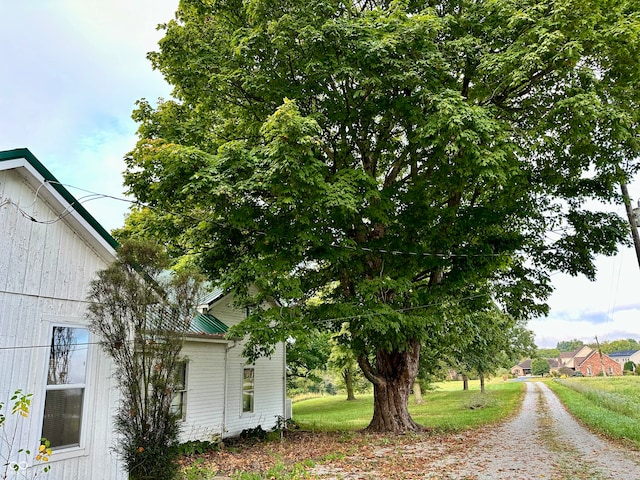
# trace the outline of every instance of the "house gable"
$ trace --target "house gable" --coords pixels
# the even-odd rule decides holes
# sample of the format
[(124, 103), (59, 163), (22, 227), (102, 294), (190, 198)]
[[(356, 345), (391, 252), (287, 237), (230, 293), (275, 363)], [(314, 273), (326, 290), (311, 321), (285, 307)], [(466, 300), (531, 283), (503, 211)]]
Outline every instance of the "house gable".
[(97, 221), (83, 206), (27, 148), (0, 151), (0, 172), (15, 171), (34, 191), (34, 195), (26, 205), (33, 203), (39, 199), (44, 200), (57, 215), (53, 219), (47, 218), (42, 219), (32, 216), (29, 208), (22, 208), (21, 204), (4, 191), (1, 184), (0, 189), (1, 197), (0, 204), (12, 206), (20, 210), (22, 215), (35, 223), (42, 222), (62, 221), (68, 223), (73, 230), (95, 249), (99, 254), (107, 259), (111, 258), (118, 247), (118, 243)]
[(605, 354), (599, 354), (597, 351), (593, 350), (588, 356), (580, 360), (580, 362), (576, 364), (575, 370), (580, 372), (586, 376), (597, 376), (603, 374), (603, 365), (604, 367), (605, 375), (610, 376), (617, 376), (622, 375), (622, 367), (615, 361)]
[[(45, 398), (57, 398), (64, 386), (47, 379), (53, 332), (62, 330), (77, 332), (79, 340), (86, 345), (85, 375), (80, 382), (84, 407), (79, 410), (79, 434), (69, 443), (59, 442), (50, 461), (55, 479), (68, 480), (83, 478), (112, 480), (127, 478), (118, 461), (104, 446), (115, 442), (111, 414), (118, 401), (118, 393), (110, 380), (111, 362), (96, 346), (90, 335), (85, 316), (88, 288), (97, 271), (104, 269), (115, 259), (117, 242), (88, 214), (82, 206), (27, 149), (0, 152), (0, 222), (5, 232), (0, 238), (0, 330), (0, 401), (6, 401), (11, 393), (18, 388), (33, 395), (29, 418), (22, 420), (7, 415), (7, 428), (13, 428), (13, 422), (21, 421), (17, 440), (21, 446), (35, 450), (42, 436), (45, 414)], [(57, 412), (49, 412), (47, 419), (56, 418)]]

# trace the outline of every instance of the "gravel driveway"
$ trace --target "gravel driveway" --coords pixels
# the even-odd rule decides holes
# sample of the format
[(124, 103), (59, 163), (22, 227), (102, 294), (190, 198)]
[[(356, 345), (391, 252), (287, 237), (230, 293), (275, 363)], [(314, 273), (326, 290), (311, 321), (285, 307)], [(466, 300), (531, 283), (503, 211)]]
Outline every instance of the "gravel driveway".
[[(591, 433), (575, 421), (567, 412), (555, 395), (544, 383), (527, 381), (525, 398), (520, 413), (512, 420), (499, 426), (486, 428), (478, 432), (455, 435), (439, 440), (429, 439), (404, 446), (400, 452), (396, 449), (377, 448), (367, 461), (358, 460), (356, 472), (353, 467), (357, 459), (343, 459), (342, 466), (330, 463), (316, 466), (311, 472), (315, 478), (352, 480), (359, 479), (388, 478), (455, 480), (531, 480), (535, 479), (562, 480), (640, 480), (640, 453), (625, 450)], [(383, 462), (388, 466), (383, 472), (376, 467)], [(389, 466), (390, 457), (397, 458), (393, 462), (397, 467)]]

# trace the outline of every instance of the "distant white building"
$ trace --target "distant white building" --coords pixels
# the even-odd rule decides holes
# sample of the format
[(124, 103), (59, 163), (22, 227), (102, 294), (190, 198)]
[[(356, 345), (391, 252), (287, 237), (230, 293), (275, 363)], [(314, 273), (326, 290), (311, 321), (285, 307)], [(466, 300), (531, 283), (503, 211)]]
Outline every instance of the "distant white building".
[[(632, 361), (636, 367), (640, 362), (640, 350), (625, 350), (613, 352), (608, 354), (608, 356), (619, 364), (624, 368), (625, 363)], [(635, 371), (635, 368), (632, 370)]]

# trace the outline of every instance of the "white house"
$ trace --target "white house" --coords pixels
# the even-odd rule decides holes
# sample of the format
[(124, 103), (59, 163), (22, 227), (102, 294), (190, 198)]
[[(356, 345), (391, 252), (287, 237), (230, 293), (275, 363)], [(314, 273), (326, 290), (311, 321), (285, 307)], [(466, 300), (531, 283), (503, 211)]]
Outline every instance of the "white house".
[[(8, 419), (2, 427), (7, 432), (17, 432), (12, 447), (0, 438), (0, 461), (14, 461), (24, 466), (34, 464), (33, 455), (17, 454), (19, 448), (36, 450), (41, 437), (49, 438), (53, 448), (50, 477), (59, 480), (118, 480), (127, 478), (123, 468), (111, 449), (116, 440), (111, 420), (119, 399), (112, 377), (112, 364), (98, 347), (84, 317), (89, 282), (115, 258), (117, 243), (83, 207), (26, 148), (0, 152), (0, 401), (6, 405), (2, 411)], [(187, 359), (184, 370), (184, 387), (173, 403), (183, 414), (182, 439), (207, 439), (212, 435), (232, 436), (261, 424), (265, 430), (275, 426), (277, 416), (286, 415), (284, 346), (280, 345), (272, 357), (248, 364), (242, 356), (242, 342), (223, 338), (227, 329), (245, 316), (243, 312), (233, 308), (231, 296), (217, 290), (211, 294), (202, 313), (195, 318), (183, 351)], [(30, 414), (27, 419), (8, 414), (9, 398), (16, 389), (33, 394)], [(5, 469), (0, 465), (0, 478)]]
[(232, 295), (216, 289), (203, 302), (202, 313), (195, 318), (191, 326), (192, 333), (187, 337), (182, 351), (187, 359), (185, 371), (186, 383), (182, 434), (183, 440), (203, 439), (212, 434), (218, 434), (224, 437), (238, 435), (245, 429), (261, 426), (265, 431), (274, 427), (278, 417), (286, 417), (287, 410), (284, 345), (279, 344), (271, 358), (260, 358), (250, 365), (242, 355), (243, 345), (241, 341), (223, 338), (227, 329), (245, 318), (245, 312), (234, 307)]
[[(0, 401), (8, 405), (2, 410), (8, 418), (3, 428), (8, 432), (17, 431), (11, 455), (8, 442), (0, 440), (0, 455), (25, 466), (33, 462), (33, 457), (14, 453), (19, 448), (36, 450), (42, 435), (50, 439), (53, 448), (50, 477), (57, 479), (121, 479), (126, 477), (110, 448), (114, 441), (110, 419), (118, 398), (110, 380), (111, 363), (99, 350), (88, 331), (85, 318), (87, 287), (97, 270), (104, 269), (114, 258), (117, 244), (83, 207), (27, 149), (0, 151)], [(16, 389), (33, 394), (30, 415), (27, 419), (8, 414), (9, 398)]]

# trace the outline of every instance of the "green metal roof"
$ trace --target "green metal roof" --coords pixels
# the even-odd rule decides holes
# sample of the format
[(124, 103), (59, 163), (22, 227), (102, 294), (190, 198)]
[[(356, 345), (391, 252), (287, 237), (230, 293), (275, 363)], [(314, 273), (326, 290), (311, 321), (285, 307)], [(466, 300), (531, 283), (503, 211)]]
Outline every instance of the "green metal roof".
[(212, 335), (223, 335), (227, 333), (228, 327), (221, 321), (214, 316), (210, 314), (199, 313), (196, 317), (192, 319), (189, 329), (190, 333)]
[(64, 186), (60, 184), (50, 171), (26, 148), (12, 150), (0, 151), (0, 162), (9, 160), (26, 159), (54, 190), (56, 190), (73, 208), (109, 245), (115, 249), (119, 247), (118, 243)]

